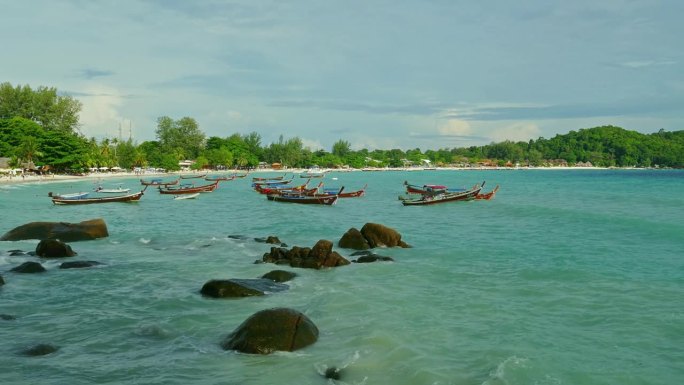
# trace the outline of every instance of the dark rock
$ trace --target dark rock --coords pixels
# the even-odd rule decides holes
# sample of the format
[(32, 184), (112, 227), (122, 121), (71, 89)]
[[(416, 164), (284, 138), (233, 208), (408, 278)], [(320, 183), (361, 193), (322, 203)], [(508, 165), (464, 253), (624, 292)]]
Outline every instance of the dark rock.
[(371, 248), (368, 242), (359, 230), (355, 228), (350, 228), (342, 237), (338, 242), (338, 246), (344, 248), (358, 250), (365, 250)]
[(255, 241), (263, 243), (280, 245), (282, 247), (287, 247), (287, 245), (279, 240), (279, 238), (275, 236), (269, 236), (266, 238), (254, 238)]
[(5, 282), (2, 276), (0, 276), (0, 286), (4, 285), (5, 283)]
[(45, 272), (46, 270), (41, 264), (37, 262), (29, 261), (30, 262), (25, 262), (18, 266), (11, 269), (10, 271), (11, 271), (19, 273), (36, 273)]
[(350, 254), (350, 256), (362, 256), (371, 255), (375, 254), (371, 251), (369, 250), (365, 250), (363, 251), (357, 251)]
[(103, 264), (102, 263), (95, 261), (72, 261), (68, 262), (65, 262), (61, 264), (60, 264), (59, 268), (62, 269), (83, 268), (91, 267), (99, 265)]
[(350, 264), (350, 262), (336, 252), (332, 250), (332, 242), (327, 240), (321, 240), (312, 248), (294, 246), (289, 250), (282, 248), (271, 247), (271, 253), (265, 253), (262, 259), (264, 262), (282, 265), (288, 264), (292, 267), (319, 269), (329, 267), (336, 267)]
[(243, 240), (247, 240), (248, 238), (248, 237), (241, 235), (228, 235), (228, 238), (232, 239)]
[(217, 298), (238, 298), (252, 296), (262, 296), (269, 292), (278, 292), (286, 290), (290, 287), (269, 279), (228, 279), (226, 280), (211, 280), (204, 284), (200, 291), (202, 295)]
[(268, 279), (272, 280), (276, 282), (286, 282), (291, 280), (298, 275), (296, 273), (283, 270), (273, 270), (263, 275), (261, 278)]
[(331, 368), (327, 368), (325, 372), (324, 377), (328, 379), (339, 380), (341, 379), (341, 371), (339, 368), (333, 367), (329, 367)]
[(10, 252), (9, 250), (9, 255), (12, 256), (22, 256), (27, 254), (23, 251), (19, 250), (11, 250)]
[(359, 263), (368, 263), (380, 261), (394, 261), (394, 259), (390, 257), (377, 255), (375, 254), (371, 254), (373, 255), (366, 255), (362, 256), (352, 262)]
[(86, 240), (90, 240), (107, 237), (108, 233), (107, 227), (103, 219), (99, 218), (76, 223), (56, 222), (33, 222), (14, 228), (0, 237), (0, 241), (16, 241), (32, 239), (37, 239), (41, 240), (48, 239), (59, 239), (65, 242), (72, 242)]
[(0, 319), (8, 321), (12, 320), (16, 320), (16, 317), (12, 315), (6, 314), (0, 314)]
[(401, 240), (401, 235), (395, 230), (381, 224), (371, 223), (367, 223), (361, 228), (361, 233), (368, 242), (371, 248), (382, 247), (411, 247)]
[(39, 344), (34, 346), (33, 346), (22, 351), (22, 354), (28, 356), (41, 356), (45, 355), (50, 354), (57, 351), (58, 347), (48, 344)]
[(261, 311), (254, 314), (247, 319), (222, 342), (221, 346), (226, 350), (236, 350), (244, 353), (257, 354), (269, 354), (275, 351), (286, 351), (291, 352), (309, 346), (317, 341), (319, 332), (315, 324), (301, 312), (286, 308), (276, 308)]
[(47, 239), (40, 241), (36, 248), (36, 255), (43, 258), (58, 258), (71, 257), (77, 255), (72, 249), (69, 245), (59, 240), (53, 239)]

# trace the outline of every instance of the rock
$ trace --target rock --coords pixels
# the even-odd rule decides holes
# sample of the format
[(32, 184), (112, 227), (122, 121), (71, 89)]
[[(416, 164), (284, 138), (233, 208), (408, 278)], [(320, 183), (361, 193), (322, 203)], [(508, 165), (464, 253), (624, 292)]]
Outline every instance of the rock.
[(350, 264), (350, 262), (336, 252), (332, 250), (332, 242), (327, 240), (319, 240), (316, 245), (312, 248), (294, 246), (289, 250), (282, 248), (271, 247), (271, 253), (265, 253), (262, 259), (263, 262), (281, 264), (288, 264), (293, 267), (319, 269), (329, 267), (336, 267)]
[(36, 255), (40, 257), (47, 258), (58, 258), (71, 257), (77, 255), (72, 249), (69, 245), (59, 240), (53, 239), (48, 239), (40, 241), (36, 248)]
[(291, 280), (298, 275), (296, 273), (283, 270), (273, 270), (263, 275), (261, 278), (268, 279), (272, 280), (276, 282), (286, 282)]
[(287, 247), (287, 245), (286, 244), (281, 242), (278, 237), (274, 236), (269, 236), (266, 238), (254, 238), (255, 241), (263, 243), (280, 245), (282, 247)]
[(65, 262), (61, 264), (60, 264), (59, 268), (62, 269), (83, 268), (91, 267), (99, 265), (103, 264), (102, 263), (95, 261), (72, 261), (68, 262)]
[(22, 351), (22, 354), (28, 356), (40, 356), (50, 354), (58, 350), (58, 347), (48, 344), (40, 344), (33, 346)]
[(0, 286), (4, 285), (5, 283), (5, 282), (2, 276), (0, 276)]
[(21, 256), (26, 255), (26, 253), (20, 250), (11, 250), (10, 252), (9, 250), (9, 255), (12, 256)]
[(11, 315), (7, 314), (0, 314), (0, 319), (7, 321), (14, 320), (16, 320), (16, 316)]
[(269, 292), (277, 292), (287, 290), (289, 286), (275, 282), (269, 279), (227, 279), (225, 280), (211, 280), (204, 284), (200, 291), (202, 295), (215, 298), (238, 298), (252, 296), (262, 296)]
[(329, 367), (331, 368), (327, 368), (325, 372), (324, 377), (328, 379), (339, 380), (341, 379), (341, 371), (339, 368), (333, 367)]
[(269, 354), (275, 351), (284, 351), (291, 352), (309, 346), (317, 341), (319, 332), (315, 324), (301, 312), (286, 308), (274, 308), (255, 313), (246, 320), (220, 344), (226, 350), (236, 350), (244, 353), (257, 354)]
[(342, 237), (338, 242), (338, 246), (344, 248), (358, 250), (365, 250), (371, 248), (368, 242), (359, 230), (355, 228), (350, 228)]
[(18, 273), (38, 273), (45, 272), (46, 270), (41, 264), (37, 262), (29, 261), (30, 262), (25, 262), (18, 266), (9, 270)]
[(65, 242), (71, 242), (96, 239), (105, 237), (109, 237), (107, 227), (103, 219), (99, 218), (76, 223), (56, 222), (33, 222), (14, 228), (0, 237), (0, 241), (16, 241), (32, 239), (37, 239), (41, 240), (48, 239), (59, 239)]
[(407, 247), (411, 247), (401, 240), (401, 235), (395, 230), (381, 224), (371, 223), (366, 223), (362, 228), (360, 232), (367, 241), (371, 248), (382, 247), (395, 247), (397, 246), (406, 248)]
[(368, 263), (380, 261), (394, 261), (393, 258), (385, 256), (375, 255), (377, 254), (372, 254), (370, 255), (366, 255), (362, 256), (352, 262), (359, 263)]

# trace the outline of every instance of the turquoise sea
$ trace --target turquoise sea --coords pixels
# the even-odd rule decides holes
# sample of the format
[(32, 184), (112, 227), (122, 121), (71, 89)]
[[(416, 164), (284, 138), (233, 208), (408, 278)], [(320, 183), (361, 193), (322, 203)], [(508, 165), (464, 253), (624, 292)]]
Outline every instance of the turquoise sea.
[[(41, 261), (48, 271), (42, 274), (15, 274), (8, 270), (36, 256), (10, 256), (9, 250), (34, 251), (38, 241), (0, 242), (0, 272), (6, 283), (0, 287), (0, 313), (17, 318), (0, 321), (0, 384), (392, 384), (396, 385), (677, 384), (684, 382), (684, 172), (675, 170), (534, 170), (334, 172), (324, 178), (325, 185), (355, 190), (368, 183), (366, 197), (341, 200), (334, 206), (312, 206), (273, 202), (251, 190), (251, 177), (221, 183), (219, 189), (196, 200), (176, 201), (149, 188), (139, 203), (74, 206), (53, 206), (47, 192), (68, 193), (93, 189), (93, 181), (0, 185), (0, 234), (30, 221), (76, 222), (103, 217), (109, 228), (109, 238), (70, 244), (79, 255), (69, 260), (95, 260), (105, 264), (95, 268), (58, 270), (61, 261)], [(326, 270), (290, 269), (298, 274), (287, 291), (234, 300), (206, 299), (198, 292), (209, 279), (255, 278), (282, 266), (254, 263), (272, 246), (252, 240), (274, 234), (289, 246), (312, 247), (320, 238), (336, 242), (350, 227), (360, 228), (369, 221), (395, 228), (412, 248), (379, 250), (395, 261), (351, 265)], [(253, 313), (273, 307), (289, 307), (305, 313), (320, 329), (318, 342), (300, 351), (260, 356), (221, 350), (220, 341)], [(459, 187), (486, 181), (485, 192), (500, 184), (501, 188), (493, 201), (454, 202), (431, 206), (403, 207), (397, 198), (406, 180), (414, 184), (436, 183)], [(30, 358), (17, 353), (40, 342), (59, 346), (57, 353)], [(133, 189), (141, 189), (137, 179), (105, 179), (104, 186), (120, 183)], [(326, 380), (321, 374), (329, 367), (342, 368), (340, 380)], [(350, 259), (351, 250), (334, 249)]]

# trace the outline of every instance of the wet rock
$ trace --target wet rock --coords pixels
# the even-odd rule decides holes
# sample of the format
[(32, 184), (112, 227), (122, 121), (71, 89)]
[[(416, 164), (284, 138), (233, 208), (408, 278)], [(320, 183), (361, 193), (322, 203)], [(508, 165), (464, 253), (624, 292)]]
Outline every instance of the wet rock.
[(339, 380), (341, 379), (341, 371), (339, 368), (333, 367), (329, 367), (331, 368), (327, 368), (325, 372), (324, 377), (328, 379)]
[(254, 314), (247, 319), (220, 344), (226, 350), (236, 350), (244, 353), (257, 354), (269, 354), (275, 351), (286, 351), (291, 352), (308, 346), (316, 342), (320, 331), (313, 322), (301, 312), (287, 308), (277, 308), (260, 311)]
[(37, 262), (29, 261), (30, 262), (25, 262), (18, 266), (11, 269), (10, 271), (12, 271), (18, 273), (38, 273), (45, 272), (46, 270), (41, 264)]
[(376, 254), (372, 254), (370, 255), (366, 255), (362, 256), (352, 262), (359, 263), (370, 263), (380, 261), (394, 261), (394, 259), (390, 257), (377, 255)]
[(49, 354), (56, 352), (59, 348), (53, 345), (47, 344), (39, 344), (28, 348), (22, 351), (21, 354), (27, 356), (41, 356)]
[(319, 240), (313, 248), (293, 246), (290, 250), (283, 248), (272, 247), (270, 253), (265, 253), (262, 259), (263, 262), (287, 265), (293, 267), (319, 269), (329, 267), (336, 267), (350, 264), (350, 262), (336, 252), (332, 250), (332, 242), (327, 240)]
[(4, 285), (5, 283), (5, 282), (2, 276), (0, 276), (0, 286)]
[(342, 237), (338, 242), (338, 246), (344, 248), (358, 250), (365, 250), (371, 248), (368, 242), (363, 235), (358, 229), (354, 228), (350, 228)]
[(0, 241), (16, 241), (32, 239), (37, 239), (41, 240), (48, 239), (59, 239), (65, 242), (69, 242), (98, 239), (108, 236), (108, 232), (107, 227), (103, 219), (99, 218), (76, 223), (56, 222), (33, 222), (14, 228), (0, 237)]
[(362, 228), (360, 232), (367, 241), (371, 248), (382, 247), (402, 247), (404, 248), (411, 247), (401, 240), (401, 235), (395, 230), (381, 224), (371, 223), (366, 223)]
[(102, 263), (95, 261), (72, 261), (68, 262), (65, 262), (61, 264), (60, 264), (59, 268), (62, 269), (83, 268), (94, 267), (92, 266), (102, 265)]
[(72, 249), (71, 246), (59, 240), (53, 239), (47, 239), (40, 241), (36, 248), (36, 255), (43, 258), (60, 258), (71, 257), (77, 255)]
[(9, 252), (8, 250), (9, 256), (23, 256), (27, 254), (23, 251), (19, 250), (10, 250)]
[(262, 296), (270, 292), (279, 292), (289, 289), (289, 286), (275, 282), (269, 279), (226, 279), (224, 280), (211, 280), (204, 284), (200, 291), (201, 295), (216, 298), (239, 298), (253, 296)]
[(0, 319), (7, 321), (16, 320), (16, 316), (11, 315), (7, 314), (0, 314)]
[(261, 278), (268, 279), (272, 280), (276, 282), (286, 282), (291, 280), (298, 275), (296, 273), (283, 270), (273, 270), (263, 275)]
[(284, 243), (280, 241), (278, 237), (274, 236), (269, 236), (266, 238), (254, 238), (255, 241), (263, 243), (280, 245), (282, 247), (287, 247), (287, 244)]

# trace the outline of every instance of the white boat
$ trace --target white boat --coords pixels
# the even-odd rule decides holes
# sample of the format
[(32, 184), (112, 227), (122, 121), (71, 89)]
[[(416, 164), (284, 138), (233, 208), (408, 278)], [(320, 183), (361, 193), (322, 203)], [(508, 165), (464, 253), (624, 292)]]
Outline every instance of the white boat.
[(199, 193), (194, 193), (192, 194), (183, 194), (175, 195), (173, 199), (176, 200), (194, 199), (198, 197), (201, 194)]
[(123, 188), (120, 186), (116, 188), (110, 189), (103, 188), (102, 186), (98, 186), (94, 191), (100, 193), (128, 193), (130, 192), (130, 188)]
[(55, 197), (61, 199), (82, 199), (87, 197), (89, 193), (90, 192), (79, 192), (75, 193), (59, 194), (55, 194), (49, 191), (48, 196), (51, 197)]

